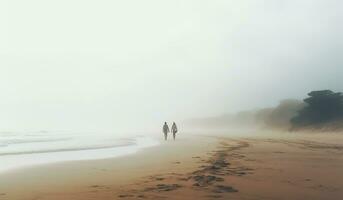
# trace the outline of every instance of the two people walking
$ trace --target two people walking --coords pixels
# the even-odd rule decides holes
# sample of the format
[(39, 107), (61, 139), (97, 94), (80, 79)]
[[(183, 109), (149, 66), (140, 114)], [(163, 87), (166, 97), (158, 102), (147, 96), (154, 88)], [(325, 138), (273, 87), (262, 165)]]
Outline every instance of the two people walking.
[[(165, 122), (163, 127), (163, 131), (165, 139), (166, 140), (167, 140), (168, 134), (169, 132), (170, 134), (170, 130), (168, 125), (167, 122)], [(178, 132), (178, 130), (177, 126), (175, 122), (173, 122), (173, 124), (171, 128), (171, 131), (173, 135), (173, 136), (174, 141), (176, 137), (176, 133)]]

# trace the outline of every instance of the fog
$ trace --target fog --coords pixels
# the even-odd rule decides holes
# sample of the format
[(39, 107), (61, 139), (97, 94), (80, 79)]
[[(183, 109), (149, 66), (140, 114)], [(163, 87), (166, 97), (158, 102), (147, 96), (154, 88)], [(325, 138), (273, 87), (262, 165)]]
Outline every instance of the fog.
[(343, 27), (341, 23), (343, 2), (336, 0), (266, 0), (262, 1), (250, 0), (221, 0), (215, 1), (193, 0), (144, 0), (111, 1), (107, 0), (64, 0), (56, 1), (34, 0), (1, 0), (0, 8), (0, 131), (51, 130), (118, 132), (125, 131), (133, 132), (137, 131), (144, 132), (158, 130), (164, 121), (174, 121), (179, 122), (189, 118), (198, 118), (232, 112), (276, 106), (283, 99), (303, 99), (310, 90), (327, 89), (343, 92)]

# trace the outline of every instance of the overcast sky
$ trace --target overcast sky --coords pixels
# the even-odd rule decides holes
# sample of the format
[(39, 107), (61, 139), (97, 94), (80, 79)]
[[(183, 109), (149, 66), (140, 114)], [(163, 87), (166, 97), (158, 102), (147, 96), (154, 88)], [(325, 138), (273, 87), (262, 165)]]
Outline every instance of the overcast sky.
[(66, 130), (89, 131), (109, 131), (153, 129), (165, 121), (179, 121), (186, 118), (206, 116), (276, 105), (279, 100), (286, 98), (304, 98), (307, 92), (317, 89), (330, 89), (343, 92), (343, 47), (342, 14), (343, 2), (339, 0), (167, 0), (127, 0), (123, 1), (103, 0), (0, 0), (0, 131), (23, 130)]

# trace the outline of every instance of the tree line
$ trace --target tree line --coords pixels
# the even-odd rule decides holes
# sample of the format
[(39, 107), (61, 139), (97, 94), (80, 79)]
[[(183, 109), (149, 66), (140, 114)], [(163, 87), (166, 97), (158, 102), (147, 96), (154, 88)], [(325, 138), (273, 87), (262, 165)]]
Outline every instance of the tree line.
[(304, 99), (305, 105), (303, 108), (298, 111), (296, 116), (291, 119), (291, 123), (294, 128), (302, 127), (320, 124), (324, 124), (324, 123), (337, 121), (343, 119), (343, 97), (342, 93), (338, 92), (334, 92), (330, 90), (322, 90), (320, 91), (313, 91), (308, 94), (308, 98)]

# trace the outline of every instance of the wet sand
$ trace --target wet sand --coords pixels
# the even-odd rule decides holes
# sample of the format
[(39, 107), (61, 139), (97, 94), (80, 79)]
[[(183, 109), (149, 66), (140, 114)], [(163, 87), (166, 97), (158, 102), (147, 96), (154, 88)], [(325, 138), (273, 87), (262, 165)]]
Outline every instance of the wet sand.
[(304, 135), (306, 136), (276, 137), (267, 136), (259, 137), (236, 137), (220, 136), (214, 137), (194, 136), (164, 143), (160, 146), (149, 148), (133, 155), (119, 158), (103, 160), (61, 163), (19, 170), (4, 174), (0, 174), (0, 200), (68, 200), (161, 199), (239, 199), (247, 200), (286, 199), (331, 199), (335, 200), (343, 199), (343, 135), (318, 136)]

